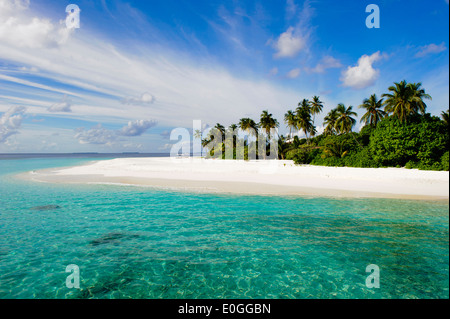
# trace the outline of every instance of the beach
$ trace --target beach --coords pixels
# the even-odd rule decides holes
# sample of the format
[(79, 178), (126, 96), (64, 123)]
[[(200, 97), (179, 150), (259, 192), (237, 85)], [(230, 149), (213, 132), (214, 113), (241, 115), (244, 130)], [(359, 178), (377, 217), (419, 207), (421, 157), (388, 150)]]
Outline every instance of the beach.
[(303, 165), (296, 165), (291, 161), (231, 161), (195, 158), (120, 158), (93, 162), (80, 166), (40, 170), (22, 174), (23, 177), (39, 182), (56, 183), (105, 184), (115, 184), (144, 186), (181, 191), (215, 193), (227, 193), (245, 195), (318, 196), (392, 198), (431, 200), (449, 200), (449, 171), (424, 171), (399, 168), (364, 168), (330, 167)]

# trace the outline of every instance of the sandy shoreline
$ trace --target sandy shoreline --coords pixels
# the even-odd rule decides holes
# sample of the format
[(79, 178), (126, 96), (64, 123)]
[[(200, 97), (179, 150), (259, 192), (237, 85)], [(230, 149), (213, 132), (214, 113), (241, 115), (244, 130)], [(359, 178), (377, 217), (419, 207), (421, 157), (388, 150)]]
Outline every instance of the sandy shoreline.
[(122, 184), (154, 187), (158, 188), (198, 192), (267, 195), (297, 195), (390, 198), (436, 200), (449, 200), (449, 172), (424, 171), (393, 168), (345, 168), (314, 166), (296, 166), (290, 161), (227, 161), (198, 159), (142, 158), (121, 158), (119, 159), (99, 161), (77, 167), (49, 169), (21, 174), (25, 178), (40, 182), (61, 183), (77, 183)]

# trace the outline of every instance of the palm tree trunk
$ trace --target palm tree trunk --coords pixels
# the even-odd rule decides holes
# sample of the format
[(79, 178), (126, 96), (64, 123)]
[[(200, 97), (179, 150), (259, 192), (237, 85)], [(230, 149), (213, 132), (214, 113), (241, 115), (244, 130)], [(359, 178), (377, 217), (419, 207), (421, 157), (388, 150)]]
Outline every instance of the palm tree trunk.
[(351, 131), (350, 133), (353, 138), (357, 143), (360, 147), (362, 150), (363, 148), (364, 147), (360, 144), (352, 133)]

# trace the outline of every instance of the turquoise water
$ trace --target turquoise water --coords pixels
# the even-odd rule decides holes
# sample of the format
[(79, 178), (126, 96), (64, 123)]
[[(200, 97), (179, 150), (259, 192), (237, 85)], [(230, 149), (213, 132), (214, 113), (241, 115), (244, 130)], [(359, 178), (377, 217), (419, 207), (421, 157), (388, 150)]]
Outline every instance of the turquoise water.
[[(51, 167), (68, 166), (84, 162), (89, 159), (46, 159), (0, 160), (0, 298), (449, 298), (449, 203), (404, 200), (212, 195), (161, 191), (148, 188), (92, 185), (55, 185), (18, 180), (14, 175), (19, 172)], [(75, 264), (80, 267), (81, 289), (66, 288), (66, 265)], [(371, 263), (380, 267), (380, 289), (366, 287), (366, 268)], [(31, 207), (55, 205), (61, 208), (35, 210)]]

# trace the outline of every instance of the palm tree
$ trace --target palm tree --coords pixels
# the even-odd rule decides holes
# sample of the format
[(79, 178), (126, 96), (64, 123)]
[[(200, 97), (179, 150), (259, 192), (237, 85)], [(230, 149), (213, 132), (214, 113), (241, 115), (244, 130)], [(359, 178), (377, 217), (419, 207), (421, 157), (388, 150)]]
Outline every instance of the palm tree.
[(285, 115), (284, 119), (285, 123), (289, 128), (289, 137), (292, 138), (292, 129), (298, 129), (296, 126), (296, 116), (294, 112), (290, 110), (285, 114)]
[(311, 112), (313, 116), (313, 126), (315, 123), (315, 118), (316, 114), (320, 114), (322, 111), (323, 107), (323, 103), (318, 96), (314, 96), (312, 101), (310, 103)]
[(203, 140), (201, 140), (202, 136), (202, 131), (200, 130), (195, 130), (194, 134), (194, 138), (196, 139), (200, 139), (201, 141), (201, 157), (203, 157)]
[[(218, 122), (214, 128), (210, 131), (210, 136), (209, 143), (207, 144), (211, 143), (210, 147), (211, 151), (213, 148), (215, 154), (218, 149), (222, 150), (222, 155), (224, 155), (224, 150), (225, 144), (224, 146), (225, 136), (225, 127), (219, 123)], [(221, 137), (221, 140), (219, 140), (219, 137)]]
[(324, 147), (324, 152), (326, 156), (330, 156), (334, 157), (343, 158), (349, 153), (348, 146), (348, 142), (345, 140), (339, 140), (335, 142), (327, 142)]
[[(351, 116), (357, 116), (357, 113), (352, 111), (353, 107), (354, 106), (345, 107), (345, 105), (341, 103), (339, 103), (336, 109), (338, 114), (338, 118), (336, 121), (336, 125), (337, 131), (341, 134), (346, 133), (344, 134), (349, 134), (352, 130), (353, 126), (355, 125), (357, 121)], [(353, 138), (362, 149), (362, 146), (357, 140), (353, 134), (350, 134)]]
[(266, 158), (267, 152), (267, 144), (271, 137), (271, 130), (279, 127), (279, 122), (275, 119), (273, 118), (272, 114), (268, 113), (268, 111), (267, 110), (262, 112), (259, 125), (266, 133), (266, 141), (265, 146), (266, 144), (266, 149), (264, 153), (264, 158)]
[(263, 111), (261, 115), (259, 126), (260, 127), (264, 130), (265, 130), (267, 136), (270, 140), (270, 134), (271, 130), (279, 127), (279, 122), (275, 119), (273, 118), (272, 114), (269, 114), (268, 111)]
[(378, 100), (376, 94), (373, 94), (369, 99), (365, 99), (361, 105), (360, 104), (359, 108), (364, 108), (367, 112), (362, 116), (361, 121), (365, 123), (365, 125), (376, 126), (379, 121), (385, 117), (386, 113), (381, 109), (383, 105), (383, 99)]
[(324, 119), (324, 125), (326, 126), (324, 130), (324, 134), (327, 135), (333, 135), (337, 134), (336, 126), (336, 122), (339, 116), (338, 117), (338, 113), (337, 109), (332, 109)]
[(441, 118), (442, 116), (443, 121), (447, 126), (448, 128), (449, 124), (449, 110), (445, 111), (444, 113), (444, 110), (441, 114)]
[(423, 115), (424, 115), (427, 107), (423, 100), (426, 99), (432, 100), (431, 96), (430, 95), (425, 93), (425, 90), (421, 88), (422, 83), (418, 82), (420, 83), (409, 83), (408, 86), (411, 92), (411, 103), (412, 107), (411, 111), (414, 113), (419, 113)]
[[(252, 135), (256, 137), (258, 136), (258, 124), (253, 120), (249, 118), (242, 118), (238, 124), (241, 130), (247, 132), (248, 136)], [(256, 158), (258, 158), (258, 139), (257, 139), (256, 139)], [(250, 143), (247, 144), (247, 150), (248, 148)], [(244, 148), (245, 146), (245, 141), (244, 143)]]
[(287, 151), (289, 150), (290, 146), (287, 142), (286, 144), (286, 137), (285, 137), (282, 135), (280, 135), (278, 141), (278, 154), (281, 160), (284, 160), (286, 156)]
[(236, 124), (232, 124), (228, 127), (228, 131), (232, 134), (233, 138), (232, 144), (233, 154), (233, 159), (236, 159), (236, 155), (237, 139), (237, 135), (238, 125)]
[(238, 125), (237, 124), (233, 124), (229, 126), (229, 129), (233, 132), (234, 132), (238, 129)]
[(308, 133), (314, 132), (315, 128), (311, 120), (311, 110), (308, 99), (304, 99), (303, 101), (299, 103), (299, 107), (296, 110), (296, 126), (299, 130), (303, 130), (305, 134), (307, 140), (307, 144), (309, 144), (309, 138)]
[(313, 113), (311, 111), (311, 105), (309, 100), (307, 99), (303, 99), (302, 101), (298, 103), (298, 107), (303, 108), (309, 112), (309, 113)]
[(258, 128), (258, 124), (253, 120), (249, 118), (242, 118), (239, 123), (238, 125), (242, 131), (246, 131), (249, 136), (254, 135), (252, 136), (257, 136)]
[(210, 139), (205, 138), (201, 140), (202, 149), (204, 148), (208, 148), (209, 150), (209, 147), (208, 146), (211, 141)]
[(382, 94), (382, 98), (386, 97), (384, 104), (386, 113), (393, 113), (393, 116), (398, 117), (400, 121), (407, 121), (407, 119), (410, 115), (420, 113), (424, 114), (426, 109), (426, 105), (422, 99), (431, 99), (431, 96), (425, 93), (425, 90), (421, 89), (421, 83), (408, 83), (404, 80), (399, 83), (394, 83), (394, 86), (389, 87), (388, 89), (391, 93)]
[(218, 122), (214, 128), (215, 129), (222, 134), (222, 138), (223, 136), (222, 140), (224, 140), (226, 130), (224, 126), (219, 123)]
[(348, 109), (344, 104), (340, 103), (337, 107), (336, 110), (338, 114), (338, 117), (335, 124), (336, 126), (337, 131), (341, 134), (343, 133), (347, 133), (351, 132), (353, 127), (356, 123), (356, 120), (351, 116), (357, 116), (357, 113), (356, 113), (352, 111), (353, 107), (349, 105)]
[(388, 113), (393, 113), (393, 115), (397, 117), (402, 121), (406, 120), (409, 112), (410, 107), (409, 105), (410, 101), (409, 92), (406, 81), (402, 81), (399, 83), (394, 83), (395, 86), (390, 87), (387, 89), (393, 93), (387, 93), (382, 95), (382, 97), (387, 97), (384, 103), (385, 107), (385, 111)]

